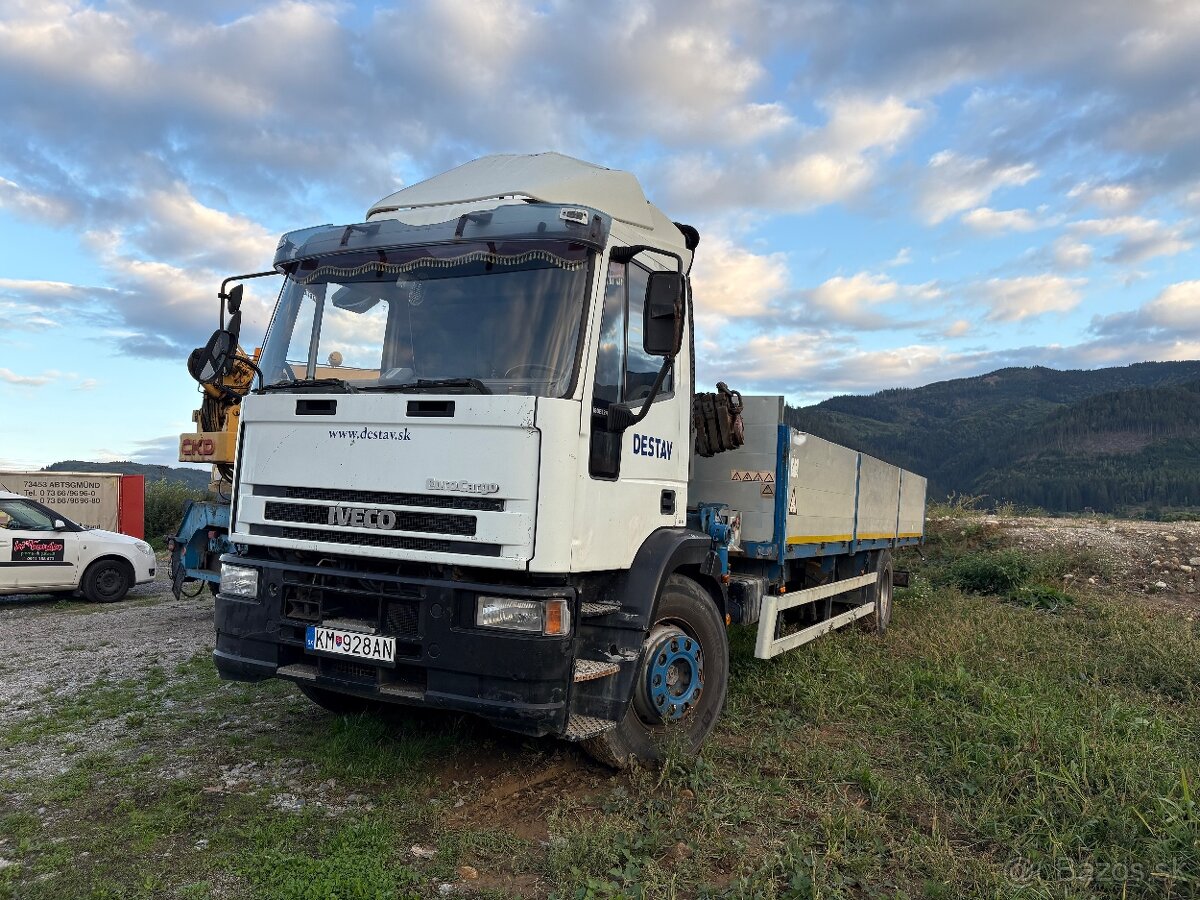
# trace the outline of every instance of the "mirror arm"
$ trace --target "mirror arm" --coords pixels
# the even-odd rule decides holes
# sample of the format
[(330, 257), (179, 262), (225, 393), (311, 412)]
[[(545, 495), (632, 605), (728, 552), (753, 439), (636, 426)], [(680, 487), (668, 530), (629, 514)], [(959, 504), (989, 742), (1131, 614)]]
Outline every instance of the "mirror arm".
[(648, 251), (659, 255), (671, 257), (675, 260), (678, 272), (682, 274), (684, 272), (682, 259), (680, 255), (671, 251), (648, 245), (615, 246), (610, 252), (610, 260), (622, 264), (627, 263), (640, 253)]
[(228, 287), (231, 282), (282, 274), (274, 269), (270, 271), (229, 276), (222, 281), (218, 292), (219, 306), (219, 317), (221, 330), (225, 330), (225, 301), (229, 299)]
[(619, 433), (624, 431), (643, 420), (647, 416), (652, 404), (658, 396), (666, 376), (672, 367), (675, 359), (673, 355), (665, 358), (662, 366), (648, 394), (640, 411), (635, 413), (627, 406), (623, 404), (615, 404), (608, 407), (607, 413), (606, 430), (610, 432)]

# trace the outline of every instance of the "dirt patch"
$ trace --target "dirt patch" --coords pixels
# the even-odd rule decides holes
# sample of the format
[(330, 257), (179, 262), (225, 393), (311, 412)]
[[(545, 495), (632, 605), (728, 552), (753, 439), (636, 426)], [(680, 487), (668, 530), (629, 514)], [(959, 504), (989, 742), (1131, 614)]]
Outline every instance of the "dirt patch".
[[(455, 826), (466, 825), (474, 828), (504, 830), (526, 840), (544, 844), (549, 838), (549, 827), (544, 811), (554, 808), (563, 798), (585, 798), (599, 793), (609, 787), (614, 776), (611, 771), (586, 759), (568, 747), (542, 757), (537, 767), (513, 775), (514, 760), (507, 760), (498, 771), (475, 774), (467, 781), (440, 782), (435, 792), (443, 796), (457, 796), (448, 823)], [(482, 763), (479, 770), (492, 768), (486, 763)]]

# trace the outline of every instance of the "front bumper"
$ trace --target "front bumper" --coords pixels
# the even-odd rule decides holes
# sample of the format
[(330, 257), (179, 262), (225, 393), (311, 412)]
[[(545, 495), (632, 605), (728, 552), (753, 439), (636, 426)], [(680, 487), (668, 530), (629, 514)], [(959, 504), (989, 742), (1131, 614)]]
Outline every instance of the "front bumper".
[[(475, 596), (482, 593), (521, 597), (568, 597), (574, 613), (579, 605), (571, 587), (514, 587), (370, 573), (348, 568), (315, 567), (236, 558), (238, 565), (253, 565), (260, 569), (258, 598), (251, 599), (220, 593), (216, 599), (216, 645), (214, 661), (221, 678), (246, 682), (279, 677), (327, 689), (390, 702), (412, 704), (478, 714), (501, 727), (533, 735), (558, 734), (565, 732), (573, 667), (572, 637), (532, 636), (474, 627)], [(396, 665), (377, 665), (305, 650), (306, 627), (316, 625), (368, 628), (397, 639)]]

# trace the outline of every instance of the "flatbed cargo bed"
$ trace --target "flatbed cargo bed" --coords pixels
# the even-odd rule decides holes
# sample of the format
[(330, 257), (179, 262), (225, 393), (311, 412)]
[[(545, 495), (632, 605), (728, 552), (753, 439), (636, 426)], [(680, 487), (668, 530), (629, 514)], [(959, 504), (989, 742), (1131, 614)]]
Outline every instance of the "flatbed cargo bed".
[(783, 396), (748, 396), (744, 398), (745, 443), (742, 447), (710, 457), (694, 456), (689, 488), (689, 504), (722, 504), (741, 513), (741, 548), (730, 547), (731, 565), (738, 556), (761, 560), (782, 560), (846, 554), (916, 545), (923, 539), (926, 479), (870, 456), (787, 426)]

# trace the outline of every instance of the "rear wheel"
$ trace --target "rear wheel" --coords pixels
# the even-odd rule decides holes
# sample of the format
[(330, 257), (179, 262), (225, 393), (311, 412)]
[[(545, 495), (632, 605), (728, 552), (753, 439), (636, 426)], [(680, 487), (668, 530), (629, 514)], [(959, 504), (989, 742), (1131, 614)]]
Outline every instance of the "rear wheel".
[(869, 587), (867, 601), (874, 599), (875, 609), (874, 615), (863, 620), (869, 628), (872, 619), (874, 632), (881, 636), (885, 634), (891, 619), (893, 600), (893, 564), (890, 550), (879, 551), (873, 570), (878, 574), (878, 579), (874, 586)]
[(660, 762), (664, 758), (670, 738), (678, 736), (687, 752), (696, 752), (715, 725), (723, 707), (728, 681), (728, 641), (724, 622), (712, 598), (695, 581), (679, 575), (671, 575), (663, 589), (653, 625), (643, 647), (632, 700), (620, 725), (584, 742), (584, 749), (596, 759), (615, 768)]
[(376, 701), (354, 695), (346, 694), (302, 683), (296, 683), (297, 689), (313, 703), (330, 712), (339, 715), (352, 715), (369, 712), (376, 711), (380, 708), (380, 704)]
[(103, 559), (94, 563), (87, 569), (81, 582), (81, 589), (86, 599), (93, 602), (106, 603), (118, 602), (124, 598), (132, 584), (132, 573), (128, 564), (117, 560)]

